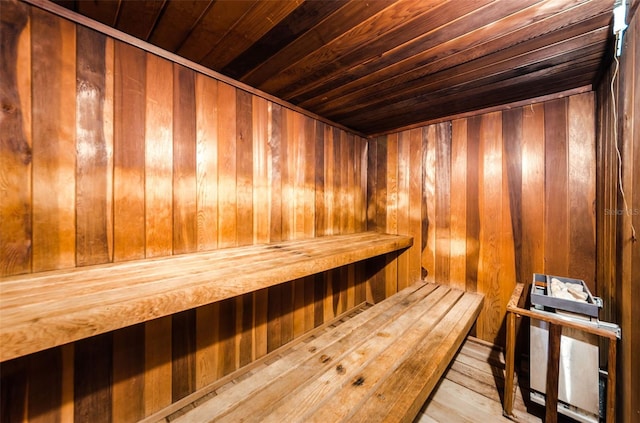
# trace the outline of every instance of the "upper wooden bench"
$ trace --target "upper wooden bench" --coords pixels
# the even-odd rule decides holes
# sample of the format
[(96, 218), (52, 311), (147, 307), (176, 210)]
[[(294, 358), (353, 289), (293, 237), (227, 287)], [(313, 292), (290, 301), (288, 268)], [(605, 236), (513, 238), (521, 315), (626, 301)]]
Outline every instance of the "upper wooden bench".
[(85, 267), (5, 278), (0, 281), (0, 361), (2, 361), (186, 310), (346, 265), (369, 258), (410, 247), (412, 242), (412, 237), (367, 232), (355, 234), (322, 237), (271, 244), (248, 246), (175, 256)]
[(203, 422), (365, 422), (412, 422), (457, 351), (477, 317), (483, 302), (483, 295), (464, 292), (444, 286), (429, 283), (419, 282), (318, 335), (307, 342), (299, 344), (280, 358), (256, 370), (251, 374), (221, 388), (215, 395), (175, 419), (171, 418), (172, 423)]

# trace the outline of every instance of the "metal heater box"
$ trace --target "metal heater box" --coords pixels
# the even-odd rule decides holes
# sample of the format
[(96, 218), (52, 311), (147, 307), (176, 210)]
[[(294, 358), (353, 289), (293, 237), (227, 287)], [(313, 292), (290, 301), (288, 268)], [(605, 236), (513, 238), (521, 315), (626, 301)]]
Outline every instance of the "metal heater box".
[[(599, 422), (600, 408), (599, 340), (597, 336), (565, 327), (561, 337), (558, 396), (558, 411), (579, 421), (587, 423), (595, 423)], [(530, 322), (530, 377), (531, 401), (544, 405), (545, 396), (548, 348), (548, 323), (531, 317)], [(563, 302), (575, 303), (569, 300), (560, 300), (549, 297), (546, 288), (546, 275), (535, 274), (532, 289), (532, 307), (544, 308), (548, 311), (563, 313)], [(577, 313), (576, 304), (568, 304), (568, 315), (573, 319), (592, 321), (594, 313), (592, 309), (587, 309), (585, 314)], [(537, 298), (542, 298), (543, 304), (535, 304), (533, 289)], [(584, 282), (567, 278), (560, 278), (575, 283)], [(589, 292), (590, 305), (594, 303), (593, 298)]]

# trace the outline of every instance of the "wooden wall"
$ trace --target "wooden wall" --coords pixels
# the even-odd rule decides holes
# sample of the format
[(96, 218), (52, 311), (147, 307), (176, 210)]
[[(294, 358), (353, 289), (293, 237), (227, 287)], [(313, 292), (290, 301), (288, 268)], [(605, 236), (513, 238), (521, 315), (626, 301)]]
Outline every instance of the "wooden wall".
[[(0, 276), (184, 253), (257, 243), (366, 230), (366, 188), (367, 140), (45, 12), (20, 3), (2, 1), (0, 88), (3, 104), (0, 133)], [(149, 415), (293, 339), (365, 300), (365, 273), (362, 265), (354, 265), (53, 349), (2, 364), (1, 421), (133, 421)]]
[[(605, 300), (604, 319), (621, 324), (622, 336), (619, 347), (618, 396), (618, 414), (621, 422), (640, 422), (640, 325), (638, 321), (638, 299), (640, 295), (640, 241), (632, 241), (632, 224), (635, 228), (636, 238), (640, 238), (640, 77), (637, 72), (640, 67), (640, 15), (637, 10), (624, 37), (623, 52), (613, 88), (615, 103), (611, 91), (611, 83), (616, 66), (613, 62), (598, 87), (597, 96), (598, 140), (597, 161), (598, 165), (597, 212), (597, 272), (599, 295)], [(621, 177), (626, 200), (626, 205), (619, 188), (619, 165), (622, 170)], [(616, 143), (619, 149), (621, 162), (619, 164)]]
[(398, 280), (414, 280), (421, 278), (485, 294), (484, 308), (476, 324), (476, 333), (482, 340), (503, 343), (506, 305), (516, 282), (530, 280), (534, 272), (583, 278), (595, 293), (595, 218), (594, 205), (596, 184), (594, 98), (593, 93), (586, 93), (521, 107), (443, 122), (379, 137), (371, 142), (369, 150), (368, 228), (414, 235), (414, 247), (397, 261)]

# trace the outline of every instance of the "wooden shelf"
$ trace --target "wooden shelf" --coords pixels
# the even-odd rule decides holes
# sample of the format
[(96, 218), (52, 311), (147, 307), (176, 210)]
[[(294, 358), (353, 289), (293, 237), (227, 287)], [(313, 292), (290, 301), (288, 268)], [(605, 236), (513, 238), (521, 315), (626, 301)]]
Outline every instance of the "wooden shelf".
[(413, 244), (412, 237), (366, 232), (355, 234), (332, 236), (270, 244), (223, 249), (207, 252), (95, 266), (5, 278), (0, 282), (0, 362), (13, 358), (222, 300), (409, 247)]

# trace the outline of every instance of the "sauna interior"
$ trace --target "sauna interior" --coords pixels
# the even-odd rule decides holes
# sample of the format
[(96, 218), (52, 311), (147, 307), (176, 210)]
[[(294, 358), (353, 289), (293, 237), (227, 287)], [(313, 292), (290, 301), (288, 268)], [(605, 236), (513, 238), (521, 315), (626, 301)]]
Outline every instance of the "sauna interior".
[[(640, 225), (640, 18), (639, 0), (196, 0), (0, 0), (0, 68), (0, 381), (2, 422), (111, 422), (166, 421), (224, 395), (220, 386), (242, 385), (242, 379), (279, 358), (285, 360), (322, 331), (380, 308), (419, 282), (483, 299), (479, 311), (460, 332), (460, 341), (486, 346), (502, 367), (488, 382), (502, 411), (508, 305), (517, 284), (530, 285), (534, 273), (580, 278), (604, 302), (598, 318), (619, 325), (622, 333), (614, 353), (615, 394), (608, 421), (640, 423), (640, 243), (636, 240)], [(528, 400), (520, 378), (538, 369), (528, 361), (528, 318), (517, 322), (515, 368), (526, 409), (519, 417), (555, 421)], [(211, 268), (182, 271), (181, 265), (212, 254), (222, 264), (243, 255), (242, 267), (224, 272)], [(428, 405), (415, 416), (387, 415), (390, 421), (496, 421), (465, 415), (465, 406), (443, 419), (428, 416)], [(174, 288), (135, 286), (132, 277), (120, 276), (129, 266), (140, 266), (140, 279), (168, 278)], [(290, 245), (308, 250), (280, 263), (267, 258)], [(436, 362), (435, 385), (456, 357)], [(601, 367), (613, 359), (603, 339), (600, 350)], [(195, 286), (199, 272), (222, 274)], [(614, 19), (614, 7), (624, 8), (623, 29)], [(331, 400), (319, 408), (323, 413), (338, 405)], [(90, 298), (100, 284), (111, 287)], [(239, 282), (224, 292), (226, 279)], [(92, 272), (103, 278), (91, 285)]]

